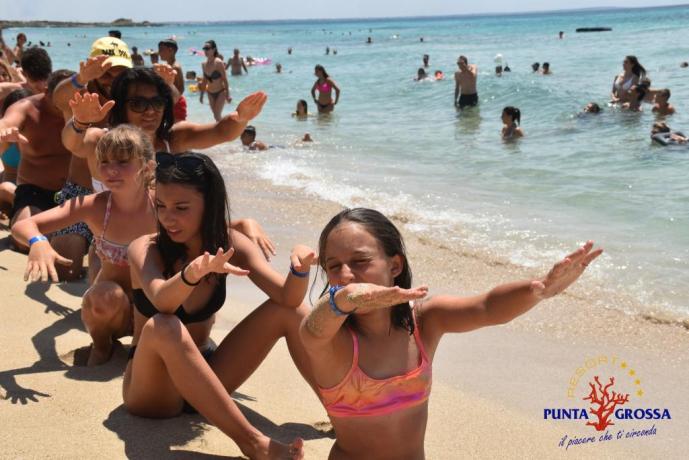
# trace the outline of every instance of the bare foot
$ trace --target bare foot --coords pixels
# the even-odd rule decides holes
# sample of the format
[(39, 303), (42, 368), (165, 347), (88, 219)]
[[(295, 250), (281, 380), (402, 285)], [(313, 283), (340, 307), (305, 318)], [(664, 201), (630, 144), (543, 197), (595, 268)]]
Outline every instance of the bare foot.
[(92, 367), (96, 366), (101, 365), (109, 361), (112, 356), (114, 349), (114, 344), (110, 343), (107, 349), (102, 348), (92, 345), (89, 355), (87, 363), (86, 362), (87, 367)]

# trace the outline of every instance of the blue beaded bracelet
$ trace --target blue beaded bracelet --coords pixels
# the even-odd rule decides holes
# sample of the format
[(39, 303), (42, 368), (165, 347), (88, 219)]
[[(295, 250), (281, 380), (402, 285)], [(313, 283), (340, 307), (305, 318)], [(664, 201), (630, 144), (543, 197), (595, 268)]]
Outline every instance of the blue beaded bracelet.
[(83, 85), (79, 83), (77, 78), (78, 76), (78, 74), (76, 73), (72, 75), (72, 76), (70, 79), (72, 86), (76, 89), (82, 89), (87, 85)]
[(305, 278), (309, 277), (310, 273), (310, 271), (302, 272), (297, 271), (291, 263), (290, 266), (290, 273), (297, 277), (301, 278)]
[(335, 294), (340, 290), (344, 288), (344, 286), (336, 285), (330, 287), (329, 292), (329, 303), (332, 311), (338, 316), (345, 316), (350, 314), (354, 312), (356, 308), (354, 310), (347, 312), (343, 311), (336, 305), (335, 298)]
[(30, 246), (37, 242), (42, 241), (47, 241), (48, 239), (46, 236), (42, 235), (32, 237), (29, 241), (29, 246)]

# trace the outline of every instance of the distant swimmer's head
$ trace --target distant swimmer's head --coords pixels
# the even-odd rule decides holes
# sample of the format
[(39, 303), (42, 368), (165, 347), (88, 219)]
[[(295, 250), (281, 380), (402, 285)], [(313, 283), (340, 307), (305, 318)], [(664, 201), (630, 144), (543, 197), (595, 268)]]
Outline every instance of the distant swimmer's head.
[(275, 63), (276, 73), (282, 73), (282, 64), (280, 63)]
[(656, 94), (656, 98), (655, 99), (657, 103), (667, 103), (671, 96), (671, 92), (670, 89), (662, 89)]
[(255, 141), (256, 137), (256, 129), (253, 125), (248, 125), (244, 130), (240, 138), (241, 141), (244, 146), (249, 146)]
[(209, 40), (204, 43), (204, 45), (202, 49), (207, 57), (211, 56), (216, 57), (218, 57), (218, 53), (217, 46), (216, 42), (213, 40)]
[(517, 107), (512, 106), (508, 106), (503, 109), (502, 114), (502, 120), (505, 125), (510, 125), (514, 124), (519, 125), (521, 116), (520, 111)]
[(630, 72), (640, 78), (645, 77), (646, 73), (645, 69), (639, 62), (637, 57), (633, 55), (629, 55), (624, 58), (623, 64), (623, 68), (626, 72)]
[(444, 79), (444, 73), (440, 70), (436, 70), (434, 73), (435, 78), (436, 80), (440, 80)]
[(422, 80), (428, 77), (424, 68), (419, 68), (417, 72), (417, 80)]
[(689, 67), (689, 62), (685, 62), (687, 61), (683, 62), (680, 65), (681, 68), (685, 68)]
[[(397, 286), (407, 289), (411, 287), (412, 274), (407, 258), (405, 246), (401, 233), (389, 219), (377, 210), (364, 208), (344, 209), (333, 217), (321, 232), (318, 246), (319, 264), (327, 276), (326, 290), (331, 286), (343, 286), (353, 283), (370, 283), (388, 287)], [(391, 308), (390, 314), (393, 326), (413, 332), (414, 323), (408, 301)], [(351, 315), (347, 320), (351, 326), (355, 319)]]
[(307, 116), (308, 114), (308, 105), (306, 100), (302, 99), (297, 102), (296, 109), (296, 115), (299, 116)]
[(543, 74), (544, 73), (549, 73), (550, 69), (550, 65), (549, 62), (544, 62), (542, 65)]
[(468, 60), (466, 56), (462, 55), (460, 55), (458, 59), (457, 64), (460, 68), (460, 69), (464, 69), (467, 68), (468, 64)]
[(533, 73), (534, 72), (538, 72), (540, 67), (540, 64), (537, 62), (535, 62), (531, 65)]
[(47, 89), (47, 81), (52, 72), (52, 62), (47, 52), (43, 48), (33, 47), (24, 51), (21, 60), (21, 67), (24, 75), (27, 81), (27, 85), (34, 94), (44, 93)]
[(238, 55), (239, 57), (240, 52), (241, 51), (237, 48), (234, 48), (233, 52), (233, 56), (237, 57)]
[(645, 98), (648, 88), (648, 86), (641, 84), (637, 84), (639, 85), (634, 85), (630, 88), (629, 93), (631, 99), (640, 102)]
[(594, 102), (590, 102), (585, 106), (584, 111), (586, 113), (592, 113), (596, 114), (601, 112), (601, 108), (600, 108), (599, 104), (598, 104)]
[(671, 128), (664, 122), (657, 122), (652, 125), (651, 135), (654, 135), (660, 133), (667, 133), (671, 132)]
[(329, 74), (326, 72), (325, 68), (321, 65), (316, 65), (315, 68), (314, 73), (316, 77), (320, 78), (325, 79), (329, 78)]
[(112, 85), (112, 99), (116, 102), (110, 114), (110, 122), (112, 126), (127, 123), (134, 125), (162, 140), (169, 139), (169, 132), (174, 122), (172, 94), (170, 88), (164, 80), (151, 68), (133, 68), (122, 72), (114, 81)]

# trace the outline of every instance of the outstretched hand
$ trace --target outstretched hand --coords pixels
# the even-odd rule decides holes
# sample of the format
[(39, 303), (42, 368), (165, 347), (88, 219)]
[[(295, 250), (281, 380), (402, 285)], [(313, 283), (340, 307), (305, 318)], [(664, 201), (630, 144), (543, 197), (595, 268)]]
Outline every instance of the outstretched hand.
[(71, 266), (73, 262), (69, 259), (63, 257), (53, 249), (51, 245), (46, 240), (32, 244), (29, 251), (27, 265), (24, 275), (24, 281), (34, 282), (40, 280), (44, 282), (48, 282), (48, 276), (54, 283), (59, 281), (55, 264), (57, 263), (66, 266)]
[(603, 249), (599, 249), (593, 250), (593, 241), (589, 241), (581, 247), (554, 265), (547, 275), (542, 279), (533, 281), (531, 285), (532, 291), (538, 298), (543, 299), (549, 298), (561, 293), (568, 287), (578, 279), (592, 261), (602, 254)]
[(215, 255), (211, 255), (207, 252), (193, 260), (186, 269), (186, 278), (192, 278), (193, 282), (201, 279), (210, 273), (231, 274), (238, 276), (245, 276), (249, 274), (249, 271), (235, 266), (228, 262), (234, 253), (234, 248), (231, 248), (226, 252), (220, 247)]
[(10, 128), (0, 129), (0, 143), (23, 143), (27, 144), (29, 143), (28, 139), (24, 135), (20, 133), (19, 128), (14, 127)]
[(387, 287), (366, 283), (352, 283), (336, 293), (335, 298), (335, 302), (339, 309), (346, 312), (352, 312), (356, 310), (362, 312), (383, 308), (387, 308), (396, 305), (423, 298), (428, 294), (428, 286), (422, 286), (409, 289), (405, 289), (398, 286)]
[(290, 256), (290, 259), (292, 266), (296, 271), (305, 273), (309, 271), (312, 265), (316, 265), (318, 261), (317, 253), (310, 247), (301, 244), (294, 247)]
[(72, 110), (73, 117), (78, 123), (86, 125), (97, 123), (104, 119), (115, 104), (115, 102), (111, 100), (102, 105), (100, 104), (99, 95), (96, 93), (86, 93), (82, 95), (79, 93), (75, 93), (69, 104)]
[(238, 116), (238, 121), (243, 122), (248, 122), (257, 116), (261, 111), (267, 99), (267, 94), (261, 91), (259, 91), (249, 95), (240, 102), (236, 109)]
[(95, 57), (91, 57), (86, 60), (79, 63), (79, 67), (78, 80), (85, 83), (92, 80), (99, 78), (107, 72), (112, 66), (112, 62), (104, 62), (111, 56), (105, 55), (100, 55)]
[(170, 85), (174, 84), (175, 79), (178, 71), (168, 64), (164, 63), (153, 64), (154, 71), (166, 82), (166, 84)]

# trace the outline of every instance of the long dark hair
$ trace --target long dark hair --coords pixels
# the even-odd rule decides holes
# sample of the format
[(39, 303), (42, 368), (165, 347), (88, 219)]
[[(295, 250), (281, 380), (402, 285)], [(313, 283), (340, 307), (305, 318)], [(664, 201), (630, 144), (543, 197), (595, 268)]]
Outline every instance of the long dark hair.
[(161, 124), (156, 131), (156, 136), (161, 140), (168, 140), (170, 137), (170, 130), (174, 122), (174, 118), (172, 94), (170, 89), (166, 82), (152, 69), (148, 68), (131, 68), (124, 71), (113, 80), (110, 93), (112, 98), (116, 103), (110, 113), (110, 122), (113, 127), (124, 123), (128, 123), (126, 108), (126, 103), (130, 86), (136, 84), (149, 85), (155, 87), (159, 96), (165, 100), (165, 105)]
[(4, 116), (5, 113), (10, 106), (16, 102), (20, 100), (33, 95), (33, 93), (31, 90), (24, 88), (19, 88), (9, 93), (3, 101), (0, 110), (0, 117)]
[(646, 75), (646, 71), (644, 67), (640, 64), (636, 56), (632, 55), (629, 55), (624, 58), (632, 65), (632, 70), (631, 70), (633, 74), (640, 78), (644, 77)]
[[(405, 245), (401, 234), (392, 222), (381, 213), (375, 210), (366, 208), (344, 209), (331, 219), (321, 233), (318, 246), (319, 262), (321, 268), (325, 273), (325, 248), (328, 237), (333, 230), (342, 223), (349, 222), (356, 223), (364, 227), (381, 245), (387, 257), (391, 257), (399, 255), (402, 259), (402, 271), (394, 280), (394, 285), (408, 290), (412, 285), (412, 273), (407, 260)], [(394, 327), (408, 330), (412, 335), (415, 327), (412, 311), (408, 303), (394, 305), (391, 310), (391, 322)], [(349, 325), (356, 328), (356, 319), (354, 315), (350, 315), (345, 322)], [(330, 288), (326, 281), (326, 286), (321, 294), (321, 297)]]
[(329, 78), (329, 74), (328, 74), (323, 66), (319, 64), (315, 66), (315, 71), (321, 71), (324, 79), (328, 79)]
[(213, 40), (207, 40), (205, 43), (209, 44), (214, 51), (214, 56), (217, 57), (218, 57), (219, 54), (217, 48), (216, 42)]
[(510, 106), (508, 106), (503, 109), (503, 113), (504, 113), (511, 117), (516, 124), (519, 125), (520, 123), (520, 110), (516, 107)]
[[(182, 154), (173, 156), (165, 153), (159, 155), (171, 157), (169, 162), (163, 162), (159, 159), (156, 171), (156, 184), (177, 184), (191, 187), (203, 195), (204, 206), (201, 229), (202, 242), (201, 251), (206, 251), (214, 255), (220, 247), (227, 251), (231, 246), (231, 241), (228, 231), (228, 222), (230, 218), (229, 203), (224, 181), (220, 172), (212, 160), (207, 155), (191, 152)], [(186, 246), (181, 243), (174, 242), (160, 224), (158, 228), (157, 243), (163, 262), (164, 267), (163, 275), (170, 278), (175, 272), (175, 264), (180, 261), (185, 263), (190, 261)], [(224, 274), (219, 277), (224, 278)]]

